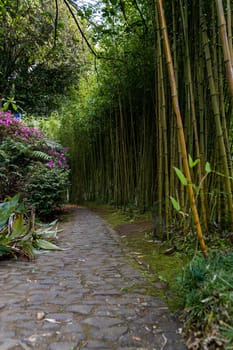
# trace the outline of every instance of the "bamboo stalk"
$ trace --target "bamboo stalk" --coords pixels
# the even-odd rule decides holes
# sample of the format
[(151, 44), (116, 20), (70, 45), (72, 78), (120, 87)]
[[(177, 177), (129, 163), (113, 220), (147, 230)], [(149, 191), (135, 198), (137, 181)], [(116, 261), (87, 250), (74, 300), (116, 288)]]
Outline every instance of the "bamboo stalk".
[[(197, 170), (199, 183), (201, 183), (203, 176), (202, 170), (202, 166), (200, 150), (199, 139), (197, 127), (196, 109), (195, 104), (194, 95), (193, 82), (191, 70), (190, 53), (189, 47), (188, 28), (187, 29), (188, 24), (187, 13), (184, 13), (183, 7), (182, 0), (180, 0), (181, 18), (182, 18), (184, 35), (186, 58), (187, 73), (188, 89), (189, 96), (191, 109), (192, 122), (192, 126), (194, 135), (194, 139), (196, 154), (197, 158), (201, 160), (197, 165)], [(205, 230), (208, 231), (207, 217), (204, 194), (203, 190), (201, 188), (200, 192), (201, 206), (202, 219)], [(186, 8), (187, 10), (187, 3)]]
[(204, 256), (207, 258), (208, 256), (207, 249), (204, 240), (200, 223), (199, 215), (197, 209), (191, 178), (188, 161), (187, 152), (184, 133), (182, 119), (180, 110), (178, 97), (173, 65), (170, 48), (165, 18), (162, 0), (158, 0), (157, 5), (159, 16), (161, 31), (163, 36), (163, 40), (165, 56), (167, 64), (170, 85), (172, 97), (173, 105), (174, 112), (176, 116), (179, 140), (181, 147), (182, 157), (185, 176), (186, 176), (188, 183), (187, 187), (194, 220), (200, 245)]
[(225, 108), (224, 91), (224, 86), (223, 77), (224, 79), (223, 70), (223, 66), (221, 58), (221, 55), (219, 55), (219, 65), (218, 63), (219, 69), (219, 106), (221, 115), (223, 132), (226, 148), (228, 164), (229, 166), (229, 172), (231, 177), (232, 175), (232, 169), (231, 154), (229, 138), (227, 125)]
[(231, 95), (232, 99), (233, 97), (233, 75), (232, 58), (232, 54), (230, 51), (227, 32), (226, 25), (225, 17), (223, 7), (222, 0), (216, 0), (216, 4), (218, 17), (219, 23), (220, 36), (221, 38), (225, 64), (226, 68), (227, 76)]
[[(161, 108), (162, 120), (163, 140), (164, 160), (164, 165), (165, 185), (164, 189), (165, 191), (165, 222), (167, 226), (169, 222), (169, 176), (168, 155), (168, 141), (167, 130), (166, 109), (165, 97), (164, 84), (164, 76), (162, 60), (162, 56), (160, 54), (159, 62), (159, 66), (161, 82)], [(159, 47), (159, 49), (160, 53), (161, 51), (161, 46), (159, 42), (160, 49)], [(168, 235), (167, 233), (167, 238), (169, 238)]]
[[(158, 87), (159, 87), (158, 96), (158, 112), (157, 110), (158, 115), (157, 136), (158, 143), (157, 144), (157, 157), (158, 175), (157, 173), (158, 181), (157, 180), (158, 188), (158, 212), (156, 213), (158, 216), (159, 226), (162, 227), (163, 215), (163, 175), (164, 177), (163, 168), (163, 144), (162, 123), (162, 118), (161, 101), (162, 97), (161, 95), (161, 91), (162, 87), (158, 85)], [(158, 81), (158, 84), (161, 82), (162, 81)]]
[(226, 149), (224, 140), (222, 127), (221, 123), (219, 106), (214, 77), (213, 78), (213, 73), (211, 56), (209, 46), (209, 40), (207, 35), (205, 18), (202, 16), (203, 25), (203, 29), (202, 33), (203, 37), (203, 42), (206, 61), (208, 75), (209, 85), (215, 121), (220, 153), (225, 176), (225, 184), (228, 197), (228, 211), (230, 215), (231, 222), (233, 223), (233, 209), (232, 190), (228, 165)]
[(229, 48), (231, 56), (231, 63), (233, 66), (233, 46), (232, 42), (233, 38), (232, 29), (232, 15), (231, 4), (231, 0), (227, 0), (227, 28), (228, 36)]
[[(158, 13), (157, 11), (154, 13), (156, 25), (157, 39), (156, 51), (157, 55), (157, 77), (156, 75), (157, 86), (155, 86), (155, 91), (157, 91), (157, 101), (159, 117), (161, 125), (161, 130), (162, 136), (161, 145), (163, 161), (163, 179), (162, 184), (164, 188), (163, 193), (163, 198), (161, 198), (160, 210), (161, 212), (159, 216), (159, 227), (163, 230), (169, 225), (170, 213), (169, 208), (170, 210), (169, 191), (170, 193), (169, 184), (169, 175), (168, 152), (168, 135), (166, 115), (166, 110), (165, 87), (164, 76), (163, 61), (161, 43), (161, 37), (159, 27)], [(169, 239), (168, 230), (167, 231), (166, 239)], [(163, 231), (163, 239), (165, 238)]]

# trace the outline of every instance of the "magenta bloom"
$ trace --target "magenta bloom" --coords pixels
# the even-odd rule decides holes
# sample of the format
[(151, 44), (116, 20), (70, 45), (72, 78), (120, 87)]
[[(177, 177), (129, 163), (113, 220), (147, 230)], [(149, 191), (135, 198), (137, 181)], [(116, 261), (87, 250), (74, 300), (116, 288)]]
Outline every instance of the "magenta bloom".
[(50, 155), (50, 159), (44, 164), (49, 168), (53, 168), (57, 167), (67, 169), (68, 165), (65, 153), (66, 153), (67, 149), (62, 148), (54, 149), (50, 149), (43, 140), (46, 137), (38, 129), (31, 127), (27, 126), (18, 119), (14, 118), (11, 113), (7, 112), (0, 111), (0, 141), (9, 135), (17, 141), (23, 141), (31, 145), (33, 149), (37, 149), (38, 147), (44, 152)]
[(11, 118), (4, 116), (2, 118), (1, 116), (0, 123), (1, 124), (8, 126), (12, 124), (14, 120)]
[(13, 117), (13, 116), (10, 112), (6, 112), (5, 115), (7, 117)]
[(49, 160), (45, 165), (51, 168), (54, 168), (55, 166), (54, 162), (52, 161), (54, 160)]

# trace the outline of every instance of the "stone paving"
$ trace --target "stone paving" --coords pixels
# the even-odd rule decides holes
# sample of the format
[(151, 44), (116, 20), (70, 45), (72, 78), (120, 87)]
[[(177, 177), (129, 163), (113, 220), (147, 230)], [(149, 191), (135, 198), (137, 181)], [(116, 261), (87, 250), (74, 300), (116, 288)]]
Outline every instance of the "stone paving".
[(179, 350), (186, 349), (178, 332), (179, 326), (172, 318), (167, 307), (159, 298), (146, 295), (144, 288), (144, 278), (140, 271), (133, 268), (130, 264), (126, 251), (121, 245), (116, 233), (108, 227), (106, 223), (93, 213), (85, 209), (78, 208), (73, 218), (63, 225), (63, 231), (60, 235), (59, 245), (66, 250), (47, 253), (38, 257), (33, 261), (0, 261), (0, 350), (28, 350), (32, 349), (47, 350)]

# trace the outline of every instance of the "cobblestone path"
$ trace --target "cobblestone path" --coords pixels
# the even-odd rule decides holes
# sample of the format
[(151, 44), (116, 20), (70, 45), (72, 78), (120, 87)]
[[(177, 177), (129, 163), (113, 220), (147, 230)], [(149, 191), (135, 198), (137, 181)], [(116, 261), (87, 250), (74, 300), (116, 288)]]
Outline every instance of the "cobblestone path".
[(32, 349), (47, 350), (140, 350), (184, 350), (180, 336), (177, 332), (178, 326), (169, 314), (169, 310), (159, 298), (145, 295), (143, 284), (144, 280), (142, 274), (131, 266), (125, 252), (122, 248), (115, 233), (107, 226), (105, 222), (93, 213), (85, 209), (78, 208), (73, 218), (63, 225), (64, 231), (60, 235), (59, 245), (67, 250), (53, 252), (40, 256), (33, 262), (15, 261), (0, 261), (0, 350), (28, 350)]

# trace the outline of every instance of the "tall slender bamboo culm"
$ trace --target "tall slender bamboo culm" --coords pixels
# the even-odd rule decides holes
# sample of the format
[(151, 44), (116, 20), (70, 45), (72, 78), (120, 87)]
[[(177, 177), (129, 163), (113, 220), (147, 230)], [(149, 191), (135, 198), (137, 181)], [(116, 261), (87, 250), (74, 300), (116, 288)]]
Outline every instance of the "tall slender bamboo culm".
[(164, 48), (165, 55), (168, 69), (169, 78), (172, 97), (173, 103), (173, 107), (176, 117), (178, 132), (179, 140), (181, 148), (182, 157), (185, 176), (186, 176), (188, 183), (187, 187), (195, 224), (200, 244), (203, 254), (207, 259), (208, 255), (207, 250), (203, 237), (202, 230), (196, 204), (192, 183), (189, 167), (186, 146), (182, 120), (177, 92), (175, 77), (172, 59), (167, 30), (162, 0), (157, 0), (157, 5), (159, 16), (161, 30), (163, 38)]
[(232, 99), (233, 99), (233, 77), (232, 56), (232, 52), (230, 52), (230, 48), (228, 40), (227, 30), (224, 12), (223, 7), (222, 0), (216, 0), (216, 4), (218, 17), (219, 21), (220, 35), (222, 43), (224, 58), (225, 63), (226, 67), (228, 81)]

